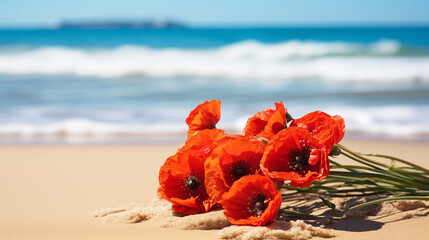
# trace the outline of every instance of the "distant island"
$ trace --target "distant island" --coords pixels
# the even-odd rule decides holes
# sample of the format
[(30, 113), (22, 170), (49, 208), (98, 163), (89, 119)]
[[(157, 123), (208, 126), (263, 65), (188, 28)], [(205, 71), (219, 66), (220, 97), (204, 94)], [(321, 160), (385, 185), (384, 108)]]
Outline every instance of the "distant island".
[(174, 28), (185, 28), (184, 24), (176, 21), (166, 20), (151, 21), (149, 20), (145, 20), (141, 21), (77, 21), (65, 21), (57, 25), (56, 28), (63, 29), (153, 29)]

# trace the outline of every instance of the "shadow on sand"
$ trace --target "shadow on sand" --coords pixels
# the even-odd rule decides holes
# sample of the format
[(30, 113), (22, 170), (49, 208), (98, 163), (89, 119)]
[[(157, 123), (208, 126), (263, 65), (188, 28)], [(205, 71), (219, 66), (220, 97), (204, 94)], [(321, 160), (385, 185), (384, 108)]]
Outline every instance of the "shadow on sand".
[(379, 230), (385, 223), (359, 218), (345, 218), (347, 219), (342, 219), (326, 226), (325, 227), (325, 228), (343, 231), (360, 232), (372, 231)]

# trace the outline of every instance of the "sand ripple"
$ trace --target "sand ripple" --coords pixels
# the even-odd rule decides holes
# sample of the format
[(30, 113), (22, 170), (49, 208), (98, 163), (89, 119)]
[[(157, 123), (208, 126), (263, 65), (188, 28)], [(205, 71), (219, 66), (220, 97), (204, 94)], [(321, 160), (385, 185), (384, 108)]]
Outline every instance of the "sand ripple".
[[(154, 199), (148, 205), (140, 204), (125, 204), (117, 208), (110, 208), (93, 212), (91, 216), (103, 219), (108, 222), (131, 223), (136, 223), (148, 220), (156, 220), (158, 226), (166, 228), (172, 228), (188, 230), (208, 230), (221, 229), (215, 236), (222, 239), (244, 240), (280, 239), (301, 240), (311, 239), (312, 237), (327, 238), (336, 237), (332, 230), (313, 226), (301, 220), (291, 221), (283, 221), (278, 218), (275, 222), (268, 226), (255, 227), (247, 226), (232, 226), (227, 220), (222, 211), (215, 211), (207, 213), (185, 216), (174, 212), (171, 207), (171, 204), (162, 199)], [(425, 202), (404, 200), (400, 201), (386, 202), (373, 205), (350, 212), (343, 216), (325, 216), (330, 220), (336, 219), (337, 221), (348, 217), (360, 217), (364, 218), (372, 216), (386, 218), (384, 217), (393, 218), (389, 220), (399, 220), (419, 216), (425, 216), (429, 214), (429, 207)], [(372, 199), (368, 198), (343, 198), (331, 200), (339, 207), (343, 209)], [(316, 206), (314, 201), (303, 202), (309, 206)], [(315, 225), (321, 225), (320, 222)]]
[(161, 227), (170, 228), (176, 228), (188, 230), (194, 230), (196, 229), (201, 230), (205, 230), (222, 229), (226, 227), (231, 225), (224, 215), (222, 211), (215, 211), (207, 213), (192, 215), (181, 217), (169, 217), (162, 220)]
[(217, 237), (222, 239), (241, 240), (251, 240), (274, 239), (306, 240), (311, 238), (315, 236), (324, 238), (328, 238), (335, 237), (335, 234), (330, 230), (325, 229), (317, 227), (307, 224), (301, 220), (286, 222), (277, 220), (270, 225), (266, 227), (235, 226), (225, 228), (217, 233)]
[(156, 198), (151, 201), (148, 205), (138, 204), (124, 204), (118, 208), (110, 208), (97, 211), (93, 212), (91, 216), (101, 218), (107, 222), (133, 223), (137, 223), (143, 221), (151, 219), (156, 219), (175, 216), (175, 212), (171, 209), (171, 204), (164, 200)]

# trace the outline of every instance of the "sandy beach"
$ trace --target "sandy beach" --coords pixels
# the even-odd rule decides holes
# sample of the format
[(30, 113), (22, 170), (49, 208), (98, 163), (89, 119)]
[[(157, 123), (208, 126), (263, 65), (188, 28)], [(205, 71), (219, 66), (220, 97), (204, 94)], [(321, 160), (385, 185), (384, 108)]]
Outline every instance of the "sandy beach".
[[(161, 228), (151, 221), (134, 224), (106, 223), (90, 216), (92, 212), (100, 209), (117, 207), (124, 203), (149, 203), (156, 195), (158, 171), (166, 158), (174, 153), (180, 144), (156, 145), (0, 145), (0, 239), (126, 239), (215, 239), (216, 230), (181, 230), (170, 228)], [(429, 215), (396, 221), (394, 217), (373, 219), (350, 218), (328, 226), (337, 235), (336, 239), (427, 239), (429, 235), (426, 228), (429, 224)], [(353, 149), (365, 152), (387, 153), (429, 167), (428, 154), (429, 143), (371, 140), (346, 140), (342, 143)]]
[[(0, 4), (0, 240), (251, 240), (372, 239), (429, 240), (429, 13), (429, 1), (333, 1), (140, 1), (123, 0), (102, 2), (78, 0), (70, 1), (43, 0), (30, 2), (4, 1)], [(223, 136), (217, 130), (230, 134), (244, 134), (238, 137)]]

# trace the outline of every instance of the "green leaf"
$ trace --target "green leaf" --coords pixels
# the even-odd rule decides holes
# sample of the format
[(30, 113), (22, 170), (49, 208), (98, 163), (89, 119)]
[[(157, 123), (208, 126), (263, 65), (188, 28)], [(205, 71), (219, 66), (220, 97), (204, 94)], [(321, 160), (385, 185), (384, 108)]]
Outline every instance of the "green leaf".
[(279, 209), (278, 212), (281, 213), (289, 215), (305, 216), (313, 216), (310, 214), (304, 213), (296, 211), (291, 210)]
[(318, 197), (323, 201), (324, 204), (333, 210), (337, 209), (336, 208), (336, 205), (331, 202), (327, 200), (322, 197)]

